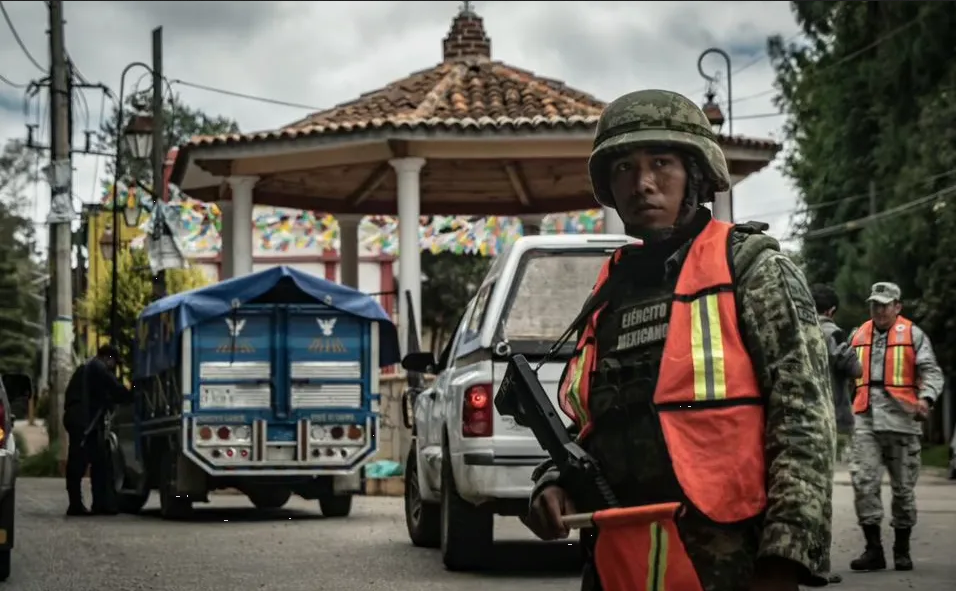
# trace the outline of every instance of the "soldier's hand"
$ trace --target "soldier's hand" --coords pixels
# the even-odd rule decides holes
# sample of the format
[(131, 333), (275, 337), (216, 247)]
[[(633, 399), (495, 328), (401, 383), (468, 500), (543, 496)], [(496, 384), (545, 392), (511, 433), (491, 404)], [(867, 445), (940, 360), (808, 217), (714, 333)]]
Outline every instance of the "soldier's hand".
[(931, 410), (929, 403), (926, 399), (920, 399), (918, 405), (916, 409), (916, 420), (921, 421), (925, 421), (929, 417)]
[(527, 527), (541, 539), (547, 541), (568, 538), (569, 531), (562, 521), (562, 516), (575, 513), (574, 505), (564, 489), (556, 485), (551, 485), (541, 490), (531, 506), (528, 515), (521, 520)]

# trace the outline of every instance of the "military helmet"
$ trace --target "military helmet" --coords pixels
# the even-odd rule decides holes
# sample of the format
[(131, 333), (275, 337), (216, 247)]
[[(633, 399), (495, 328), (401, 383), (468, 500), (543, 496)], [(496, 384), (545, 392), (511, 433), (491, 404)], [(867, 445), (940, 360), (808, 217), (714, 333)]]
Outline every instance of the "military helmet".
[(589, 163), (589, 173), (595, 198), (602, 205), (614, 208), (614, 201), (610, 189), (609, 160), (626, 152), (644, 146), (666, 145), (689, 152), (697, 157), (715, 191), (719, 192), (730, 190), (731, 182), (726, 159), (707, 117), (695, 103), (680, 94), (662, 90), (643, 90), (626, 94), (607, 105), (599, 119)]

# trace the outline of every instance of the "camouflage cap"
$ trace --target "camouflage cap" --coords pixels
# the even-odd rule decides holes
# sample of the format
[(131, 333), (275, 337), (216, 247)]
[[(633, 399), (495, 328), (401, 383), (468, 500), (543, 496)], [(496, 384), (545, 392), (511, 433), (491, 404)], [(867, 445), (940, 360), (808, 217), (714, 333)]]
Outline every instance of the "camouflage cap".
[(869, 302), (874, 302), (885, 305), (893, 302), (901, 300), (901, 289), (897, 284), (889, 282), (879, 282), (872, 285), (871, 294), (867, 300)]
[(686, 150), (698, 157), (716, 192), (730, 190), (731, 181), (725, 156), (706, 116), (700, 108), (689, 99), (675, 92), (660, 90), (641, 90), (624, 95), (607, 105), (598, 122), (593, 148), (589, 161), (589, 172), (593, 191), (598, 202), (606, 207), (615, 207), (609, 184), (608, 160), (624, 151), (654, 145), (666, 145)]

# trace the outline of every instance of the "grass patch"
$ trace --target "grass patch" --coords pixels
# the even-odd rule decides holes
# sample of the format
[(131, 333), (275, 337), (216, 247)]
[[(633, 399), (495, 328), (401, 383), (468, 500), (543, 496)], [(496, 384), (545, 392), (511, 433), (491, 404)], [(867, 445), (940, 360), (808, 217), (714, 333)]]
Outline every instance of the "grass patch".
[(19, 476), (27, 477), (60, 477), (59, 464), (59, 460), (56, 447), (49, 446), (36, 453), (28, 455), (21, 455)]
[(922, 448), (922, 462), (923, 466), (928, 466), (942, 468), (947, 468), (949, 465), (949, 445), (934, 445)]

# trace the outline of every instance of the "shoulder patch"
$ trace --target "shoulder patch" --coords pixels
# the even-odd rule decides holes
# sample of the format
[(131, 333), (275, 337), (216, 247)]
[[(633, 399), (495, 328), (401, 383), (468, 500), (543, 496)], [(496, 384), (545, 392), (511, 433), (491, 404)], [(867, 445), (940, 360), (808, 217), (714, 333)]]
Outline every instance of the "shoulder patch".
[(814, 301), (806, 280), (802, 273), (788, 256), (783, 255), (777, 260), (785, 281), (786, 288), (795, 306), (798, 319), (803, 323), (817, 325), (819, 321)]

